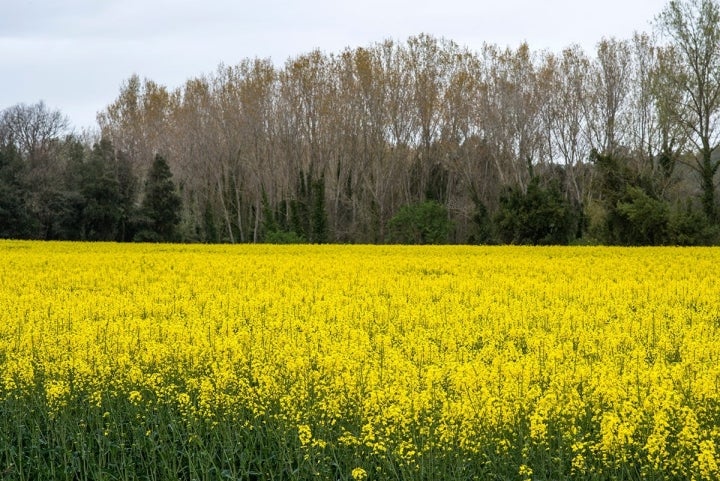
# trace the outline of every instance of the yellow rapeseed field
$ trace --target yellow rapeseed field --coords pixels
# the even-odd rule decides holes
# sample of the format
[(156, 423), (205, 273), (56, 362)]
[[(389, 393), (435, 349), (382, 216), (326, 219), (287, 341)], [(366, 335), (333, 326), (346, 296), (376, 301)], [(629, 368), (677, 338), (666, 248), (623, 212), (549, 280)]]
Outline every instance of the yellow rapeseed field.
[(0, 480), (11, 479), (518, 479), (642, 479), (715, 480), (720, 479), (720, 250), (708, 248), (297, 246), (199, 246), (2, 242), (0, 253)]

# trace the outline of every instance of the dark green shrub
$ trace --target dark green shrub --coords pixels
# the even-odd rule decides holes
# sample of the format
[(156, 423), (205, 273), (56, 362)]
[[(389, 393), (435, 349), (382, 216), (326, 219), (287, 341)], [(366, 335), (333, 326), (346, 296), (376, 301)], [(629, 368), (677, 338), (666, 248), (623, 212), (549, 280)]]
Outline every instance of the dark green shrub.
[(425, 201), (425, 202), (403, 206), (389, 222), (389, 239), (391, 243), (412, 244), (444, 244), (449, 242), (449, 238), (453, 225), (449, 219), (447, 209), (436, 201)]
[(496, 227), (501, 241), (508, 244), (528, 244), (537, 245), (568, 244), (576, 232), (577, 228), (577, 215), (570, 202), (566, 200), (556, 183), (552, 183), (547, 187), (540, 186), (540, 178), (535, 177), (530, 182), (525, 192), (518, 186), (508, 188), (500, 197), (500, 208), (495, 218)]

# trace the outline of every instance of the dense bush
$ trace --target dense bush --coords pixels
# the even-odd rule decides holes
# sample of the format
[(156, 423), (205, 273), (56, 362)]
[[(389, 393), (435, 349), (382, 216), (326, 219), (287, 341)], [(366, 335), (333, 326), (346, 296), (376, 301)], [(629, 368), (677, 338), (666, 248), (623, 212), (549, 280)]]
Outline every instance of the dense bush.
[(420, 203), (403, 206), (389, 222), (389, 239), (391, 243), (412, 244), (441, 244), (448, 243), (450, 234), (452, 230), (452, 223), (449, 219), (447, 209), (436, 201), (427, 201)]
[(534, 177), (530, 182), (525, 192), (519, 187), (509, 187), (500, 198), (500, 208), (495, 218), (495, 222), (500, 240), (504, 243), (511, 244), (530, 244), (534, 245), (567, 244), (573, 238), (577, 228), (577, 217), (571, 205), (564, 197), (556, 183), (551, 183), (546, 187), (541, 186), (539, 177)]

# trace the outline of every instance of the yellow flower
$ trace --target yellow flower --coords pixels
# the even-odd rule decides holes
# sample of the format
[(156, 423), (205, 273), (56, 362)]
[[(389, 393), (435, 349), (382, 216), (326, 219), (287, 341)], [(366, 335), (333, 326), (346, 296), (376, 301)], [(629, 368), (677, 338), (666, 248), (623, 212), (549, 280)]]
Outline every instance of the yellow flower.
[(63, 381), (51, 381), (46, 384), (45, 390), (46, 400), (50, 416), (53, 417), (57, 415), (61, 409), (67, 405), (70, 392), (69, 385)]
[(524, 480), (530, 480), (532, 479), (533, 469), (528, 466), (524, 464), (521, 464), (519, 468), (518, 472), (520, 476), (522, 476)]
[(352, 474), (352, 479), (356, 481), (364, 481), (366, 480), (368, 476), (366, 471), (363, 468), (357, 467), (352, 470), (351, 476)]
[(303, 447), (307, 446), (311, 443), (312, 439), (312, 435), (311, 428), (307, 425), (303, 424), (303, 425), (298, 426), (298, 435), (300, 442)]
[(718, 460), (716, 454), (715, 446), (712, 440), (705, 440), (700, 442), (697, 460), (698, 465), (702, 478), (708, 480), (717, 479), (720, 475), (720, 471), (718, 467)]
[[(571, 451), (571, 475), (605, 475), (631, 465), (650, 477), (660, 472), (679, 478), (718, 479), (717, 444), (720, 435), (706, 409), (720, 402), (720, 345), (717, 341), (720, 249), (535, 248), (459, 246), (187, 246), (0, 242), (0, 353), (0, 399), (46, 406), (54, 423), (62, 413), (96, 412), (108, 421), (127, 415), (145, 427), (144, 413), (176, 416), (177, 425), (186, 426), (190, 442), (201, 442), (195, 433), (232, 426), (243, 431), (261, 433), (273, 426), (294, 426), (307, 459), (320, 459), (329, 446), (362, 450), (408, 469), (441, 452), (470, 457), (489, 452), (528, 459), (557, 445)], [(530, 442), (514, 445), (512, 426), (528, 426)], [(113, 412), (122, 396), (138, 407), (133, 413)], [(520, 478), (531, 479), (531, 466), (519, 467)], [(353, 480), (367, 475), (353, 469)]]
[(132, 404), (137, 404), (141, 403), (143, 399), (142, 394), (138, 391), (134, 390), (129, 393), (128, 398)]

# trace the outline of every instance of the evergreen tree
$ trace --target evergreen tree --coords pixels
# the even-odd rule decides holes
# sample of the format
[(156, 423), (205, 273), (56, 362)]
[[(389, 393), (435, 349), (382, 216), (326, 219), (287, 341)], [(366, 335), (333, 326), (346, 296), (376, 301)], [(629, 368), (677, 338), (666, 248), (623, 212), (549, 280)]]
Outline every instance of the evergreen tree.
[(313, 207), (312, 220), (312, 241), (315, 243), (326, 243), (328, 240), (328, 223), (327, 214), (325, 208), (325, 189), (324, 176), (321, 176), (320, 178), (312, 182)]
[(79, 240), (126, 240), (123, 235), (126, 212), (134, 207), (134, 191), (130, 199), (126, 198), (121, 180), (126, 175), (121, 166), (119, 157), (110, 141), (104, 139), (93, 145), (92, 150), (71, 148), (63, 172), (64, 182), (60, 193), (65, 206), (56, 222), (59, 238)]
[(204, 202), (203, 217), (203, 241), (207, 243), (219, 243), (219, 236), (214, 215), (211, 204), (208, 200)]
[(119, 215), (116, 240), (122, 242), (133, 240), (135, 233), (132, 221), (136, 214), (137, 208), (136, 203), (138, 192), (138, 180), (133, 170), (131, 162), (128, 156), (122, 151), (118, 151), (115, 156), (115, 177), (118, 183), (119, 197)]
[(310, 223), (310, 217), (309, 208), (311, 191), (310, 178), (310, 174), (305, 174), (302, 170), (299, 175), (296, 193), (296, 198), (290, 201), (290, 223), (291, 230), (301, 237), (307, 239), (311, 237), (312, 231)]
[(492, 219), (485, 204), (475, 196), (474, 197), (475, 211), (472, 217), (474, 228), (468, 240), (469, 243), (474, 244), (488, 244), (493, 243), (494, 239), (493, 234), (493, 226)]
[(30, 220), (24, 200), (25, 194), (21, 180), (23, 173), (23, 166), (18, 150), (10, 144), (4, 147), (0, 146), (0, 238), (27, 238), (34, 229), (30, 225)]
[(181, 199), (177, 192), (169, 166), (164, 158), (157, 153), (148, 175), (145, 186), (144, 195), (141, 208), (140, 231), (136, 234), (135, 239), (141, 241), (147, 241), (166, 242), (176, 240), (176, 228), (180, 221)]
[(41, 173), (37, 171), (26, 180), (31, 193), (33, 215), (38, 219), (41, 226), (39, 238), (47, 240), (84, 240), (83, 219), (84, 199), (80, 190), (82, 172), (87, 153), (86, 145), (77, 137), (69, 134), (64, 140), (57, 139), (47, 162)]

